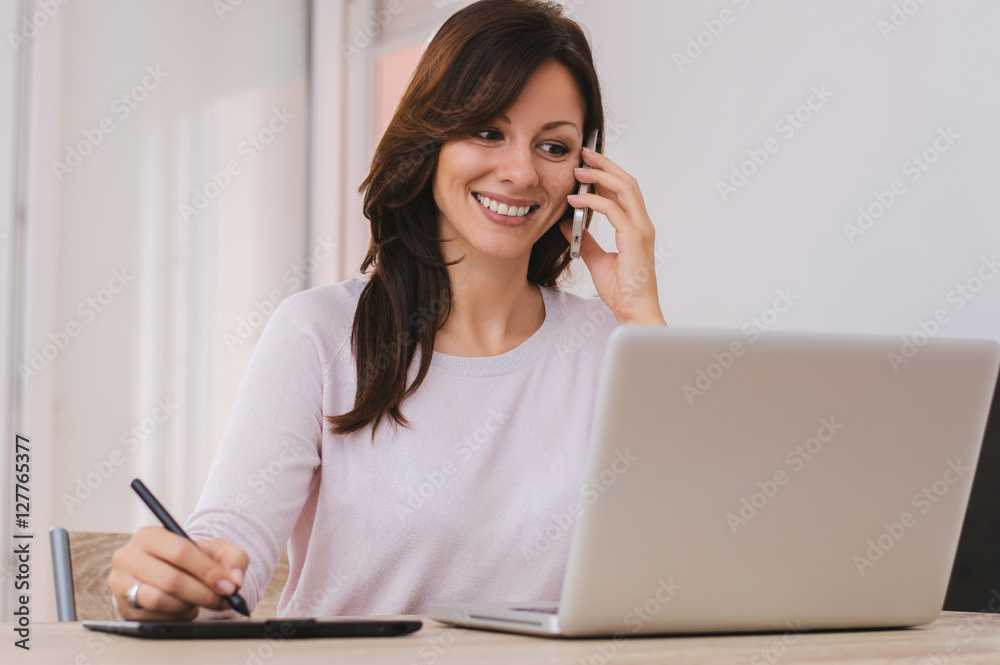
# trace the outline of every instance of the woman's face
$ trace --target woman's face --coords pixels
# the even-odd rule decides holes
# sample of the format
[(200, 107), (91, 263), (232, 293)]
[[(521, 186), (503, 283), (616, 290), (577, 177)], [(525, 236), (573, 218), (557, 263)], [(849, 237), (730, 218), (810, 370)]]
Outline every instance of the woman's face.
[(549, 61), (538, 68), (512, 106), (492, 123), (468, 138), (450, 141), (442, 145), (433, 181), (433, 195), (439, 211), (439, 225), (445, 259), (450, 261), (462, 256), (473, 261), (523, 259), (526, 265), (533, 244), (561, 217), (567, 206), (566, 198), (575, 188), (573, 169), (579, 165), (584, 119), (584, 101), (570, 72), (561, 64)]

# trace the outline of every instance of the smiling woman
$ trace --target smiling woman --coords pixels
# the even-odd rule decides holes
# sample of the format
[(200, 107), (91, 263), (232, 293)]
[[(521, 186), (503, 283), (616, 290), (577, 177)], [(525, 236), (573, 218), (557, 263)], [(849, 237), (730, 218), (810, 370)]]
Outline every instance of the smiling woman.
[(569, 147), (581, 144), (584, 103), (570, 71), (554, 60), (539, 66), (510, 110), (498, 118), (497, 127), (485, 130), (467, 138), (450, 141), (441, 148), (432, 188), (447, 259), (477, 262), (494, 257), (501, 259), (529, 258), (534, 243), (567, 211), (566, 199), (575, 183), (573, 168), (577, 166), (577, 150)]
[[(376, 427), (384, 415), (405, 425), (399, 404), (420, 385), (431, 364), (431, 349), (446, 350), (449, 333), (461, 320), (453, 316), (454, 290), (466, 284), (461, 275), (481, 269), (484, 254), (475, 251), (459, 268), (444, 269), (476, 248), (469, 237), (450, 237), (470, 219), (489, 221), (461, 180), (496, 165), (491, 190), (497, 200), (507, 194), (507, 205), (542, 194), (546, 203), (545, 215), (531, 211), (531, 225), (503, 225), (498, 212), (481, 233), (503, 233), (501, 246), (520, 236), (520, 243), (496, 250), (519, 256), (517, 264), (507, 263), (495, 277), (501, 292), (481, 293), (468, 299), (521, 310), (522, 326), (507, 340), (506, 330), (473, 332), (496, 353), (512, 349), (540, 324), (541, 296), (529, 284), (552, 286), (569, 264), (566, 240), (553, 222), (573, 209), (564, 202), (572, 187), (572, 167), (577, 165), (583, 132), (603, 127), (603, 104), (589, 45), (579, 26), (544, 4), (485, 1), (454, 14), (437, 33), (422, 58), (374, 155), (371, 172), (363, 185), (366, 216), (371, 220), (372, 242), (361, 269), (375, 268), (357, 307), (353, 339), (359, 376), (355, 406), (348, 413), (327, 418), (339, 433), (354, 432), (371, 423)], [(549, 163), (542, 173), (561, 172), (561, 183), (554, 191), (541, 186), (536, 153), (555, 137), (569, 154), (560, 165)], [(546, 124), (570, 121), (575, 125), (544, 128), (559, 135), (535, 136)], [(414, 381), (407, 376), (419, 348), (423, 350)], [(413, 318), (423, 318), (437, 302), (435, 320), (419, 325)], [(509, 177), (522, 178), (526, 172), (530, 183), (510, 182)], [(556, 81), (560, 89), (548, 91), (541, 86)], [(511, 134), (502, 141), (499, 124)], [(545, 177), (545, 186), (554, 187), (553, 176)], [(386, 357), (386, 347), (400, 351)], [(517, 127), (510, 126), (514, 107)]]
[[(578, 496), (606, 339), (617, 323), (663, 323), (652, 272), (653, 228), (635, 179), (602, 154), (582, 151), (583, 137), (604, 127), (601, 93), (589, 45), (581, 29), (554, 4), (523, 0), (483, 0), (457, 12), (443, 25), (426, 50), (373, 158), (371, 169), (361, 188), (373, 237), (359, 277), (291, 296), (276, 309), (254, 351), (204, 493), (185, 530), (202, 544), (196, 547), (158, 528), (141, 529), (116, 555), (109, 583), (124, 617), (170, 619), (194, 616), (201, 608), (226, 609), (222, 598), (237, 587), (251, 609), (258, 601), (287, 542), (291, 571), (278, 614), (326, 615), (420, 613), (435, 599), (473, 597), (491, 600), (558, 597), (570, 539), (558, 537), (537, 553), (530, 545), (554, 514), (564, 514)], [(569, 264), (569, 219), (578, 206), (602, 212), (615, 229), (618, 253), (607, 253), (586, 233), (580, 253), (592, 274), (601, 300), (580, 298), (555, 287)], [(577, 181), (594, 185), (594, 194), (572, 195)]]
[(432, 186), (443, 253), (451, 266), (449, 283), (460, 289), (476, 282), (472, 275), (495, 274), (501, 291), (509, 284), (523, 283), (527, 317), (504, 337), (483, 338), (458, 309), (439, 328), (433, 343), (436, 350), (459, 356), (496, 355), (522, 344), (541, 324), (545, 313), (534, 289), (524, 280), (535, 245), (567, 211), (566, 199), (575, 184), (573, 169), (579, 162), (577, 146), (582, 143), (584, 102), (571, 72), (558, 61), (549, 60), (536, 70), (513, 105), (496, 119), (495, 126), (468, 137), (450, 141), (441, 148)]

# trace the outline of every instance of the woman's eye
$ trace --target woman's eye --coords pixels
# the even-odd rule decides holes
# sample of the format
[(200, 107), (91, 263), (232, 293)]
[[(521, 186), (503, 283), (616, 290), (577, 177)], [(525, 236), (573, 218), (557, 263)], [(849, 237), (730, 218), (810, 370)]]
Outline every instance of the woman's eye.
[(492, 129), (487, 129), (477, 133), (476, 136), (483, 139), (487, 141), (493, 141), (500, 140), (504, 137), (499, 131)]
[(565, 146), (558, 143), (545, 143), (540, 147), (547, 153), (553, 156), (560, 157), (567, 155), (571, 151)]

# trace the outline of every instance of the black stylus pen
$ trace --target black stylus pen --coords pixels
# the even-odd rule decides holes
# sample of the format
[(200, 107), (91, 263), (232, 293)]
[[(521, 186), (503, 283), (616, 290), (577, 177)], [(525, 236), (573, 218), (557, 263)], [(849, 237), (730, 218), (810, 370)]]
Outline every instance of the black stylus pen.
[[(131, 484), (132, 488), (160, 521), (166, 529), (189, 540), (192, 540), (140, 480), (136, 477)], [(235, 592), (228, 596), (223, 596), (234, 610), (246, 616), (251, 616), (245, 602), (239, 594)]]

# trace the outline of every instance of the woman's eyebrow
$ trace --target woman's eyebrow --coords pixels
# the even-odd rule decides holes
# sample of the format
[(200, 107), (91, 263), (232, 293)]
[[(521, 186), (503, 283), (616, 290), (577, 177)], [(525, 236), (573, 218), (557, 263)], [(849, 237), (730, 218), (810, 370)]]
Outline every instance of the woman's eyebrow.
[(563, 120), (561, 121), (555, 121), (547, 123), (542, 127), (542, 131), (548, 131), (556, 128), (561, 126), (568, 125), (576, 128), (579, 134), (579, 130), (574, 122), (568, 121)]
[[(574, 122), (566, 120), (561, 120), (557, 121), (554, 121), (547, 123), (542, 126), (541, 131), (549, 131), (558, 127), (568, 125), (577, 129), (578, 133), (582, 136), (582, 133)], [(497, 118), (506, 124), (510, 125), (510, 119), (504, 114), (502, 114)]]

